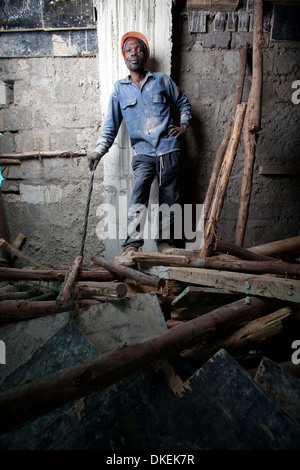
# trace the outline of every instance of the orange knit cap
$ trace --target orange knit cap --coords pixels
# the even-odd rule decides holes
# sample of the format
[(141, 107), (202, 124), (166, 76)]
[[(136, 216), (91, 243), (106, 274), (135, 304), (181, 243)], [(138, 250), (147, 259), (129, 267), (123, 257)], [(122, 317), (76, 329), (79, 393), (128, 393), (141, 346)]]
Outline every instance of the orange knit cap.
[(121, 43), (121, 49), (123, 57), (125, 57), (125, 54), (124, 45), (127, 39), (132, 38), (136, 38), (140, 40), (145, 44), (146, 50), (146, 60), (148, 60), (150, 54), (150, 50), (148, 42), (145, 36), (142, 34), (138, 32), (134, 31), (129, 31), (122, 36)]

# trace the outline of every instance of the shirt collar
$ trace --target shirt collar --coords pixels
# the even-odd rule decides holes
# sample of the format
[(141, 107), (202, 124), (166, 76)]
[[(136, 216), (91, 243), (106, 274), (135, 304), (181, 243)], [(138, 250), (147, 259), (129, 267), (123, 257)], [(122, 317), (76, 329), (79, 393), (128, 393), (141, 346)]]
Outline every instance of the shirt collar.
[[(128, 84), (132, 83), (131, 78), (131, 76), (129, 75), (123, 79), (120, 80), (121, 83)], [(144, 78), (144, 83), (149, 79), (147, 78), (151, 77), (155, 78), (153, 74), (153, 73), (149, 72), (151, 71), (146, 71), (145, 80)]]

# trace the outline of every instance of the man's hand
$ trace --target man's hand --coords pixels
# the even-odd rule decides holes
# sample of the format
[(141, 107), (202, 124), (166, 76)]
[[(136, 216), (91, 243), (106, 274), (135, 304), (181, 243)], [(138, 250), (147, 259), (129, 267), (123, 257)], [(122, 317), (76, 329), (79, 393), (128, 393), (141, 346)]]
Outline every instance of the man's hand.
[(101, 155), (97, 152), (93, 152), (87, 155), (88, 161), (88, 163), (90, 170), (96, 170), (98, 164), (101, 158)]
[(187, 124), (181, 124), (180, 126), (170, 125), (169, 128), (170, 129), (168, 133), (169, 136), (173, 136), (173, 137), (177, 138), (182, 135), (184, 135), (187, 129)]

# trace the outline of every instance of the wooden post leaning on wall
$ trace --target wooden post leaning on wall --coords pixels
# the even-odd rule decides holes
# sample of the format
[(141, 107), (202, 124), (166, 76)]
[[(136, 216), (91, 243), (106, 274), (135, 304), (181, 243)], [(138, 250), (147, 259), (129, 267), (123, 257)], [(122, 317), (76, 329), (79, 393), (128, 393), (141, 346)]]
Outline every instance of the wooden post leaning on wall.
[(208, 256), (214, 240), (225, 196), (232, 167), (240, 141), (246, 108), (246, 104), (244, 103), (237, 106), (235, 117), (230, 139), (224, 158), (220, 171), (213, 200), (211, 206), (211, 208), (208, 220), (204, 228), (204, 240), (202, 248), (200, 250), (200, 257)]
[(253, 44), (253, 70), (251, 87), (246, 115), (243, 135), (245, 148), (244, 167), (242, 179), (239, 209), (237, 219), (235, 237), (235, 244), (238, 246), (243, 246), (244, 240), (252, 187), (252, 179), (258, 133), (261, 128), (261, 106), (262, 84), (262, 52), (264, 44), (263, 35), (263, 0), (255, 0), (254, 5), (254, 21)]

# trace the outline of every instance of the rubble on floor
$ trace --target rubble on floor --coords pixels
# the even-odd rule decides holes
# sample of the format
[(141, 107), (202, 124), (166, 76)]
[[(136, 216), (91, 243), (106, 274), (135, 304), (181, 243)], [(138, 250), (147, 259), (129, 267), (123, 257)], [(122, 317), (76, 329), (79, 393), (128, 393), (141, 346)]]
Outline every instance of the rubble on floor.
[[(300, 280), (296, 274), (236, 272), (213, 268), (187, 266), (196, 254), (174, 249), (170, 254), (135, 253), (135, 268), (129, 268), (95, 257), (96, 264), (88, 268), (80, 266), (75, 277), (71, 277), (72, 267), (28, 267), (16, 268), (5, 265), (0, 268), (0, 336), (6, 347), (6, 362), (0, 368), (0, 447), (4, 449), (174, 449), (298, 449), (300, 440), (299, 415), (299, 365), (292, 362), (293, 344), (299, 331), (299, 308)], [(298, 250), (282, 254), (278, 262), (297, 266)], [(61, 302), (61, 294), (70, 279), (68, 300)], [(235, 275), (246, 276), (248, 284)], [(222, 254), (216, 253), (215, 259), (222, 259)], [(26, 264), (32, 260), (26, 256)]]

